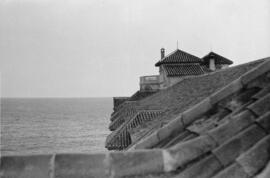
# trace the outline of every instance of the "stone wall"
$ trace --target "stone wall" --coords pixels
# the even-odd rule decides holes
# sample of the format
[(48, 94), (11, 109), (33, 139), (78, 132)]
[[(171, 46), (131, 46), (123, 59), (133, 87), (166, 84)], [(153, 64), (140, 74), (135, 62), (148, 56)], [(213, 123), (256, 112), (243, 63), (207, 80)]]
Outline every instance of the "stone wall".
[(127, 176), (128, 175), (136, 175), (163, 172), (163, 156), (161, 150), (139, 150), (141, 151), (123, 152), (112, 152), (93, 154), (72, 154), (40, 155), (18, 156), (5, 156), (1, 157), (0, 172), (0, 178), (7, 178), (16, 177), (25, 178), (84, 178), (88, 177), (99, 178), (103, 178), (110, 177), (110, 178)]

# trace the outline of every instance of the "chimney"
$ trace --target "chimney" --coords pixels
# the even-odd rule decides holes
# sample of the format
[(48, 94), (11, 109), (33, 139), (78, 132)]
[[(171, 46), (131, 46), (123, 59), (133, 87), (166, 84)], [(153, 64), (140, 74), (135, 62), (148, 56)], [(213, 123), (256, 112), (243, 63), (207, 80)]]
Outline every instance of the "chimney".
[(215, 59), (214, 55), (210, 55), (209, 66), (210, 69), (214, 71), (216, 70)]
[(163, 48), (161, 48), (160, 52), (161, 50), (161, 58), (162, 60), (165, 56), (165, 49)]

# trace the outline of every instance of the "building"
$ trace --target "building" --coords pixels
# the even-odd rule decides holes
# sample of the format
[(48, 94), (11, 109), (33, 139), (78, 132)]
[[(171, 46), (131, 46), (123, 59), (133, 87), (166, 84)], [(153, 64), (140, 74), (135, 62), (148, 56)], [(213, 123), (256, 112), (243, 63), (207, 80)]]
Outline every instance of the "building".
[(179, 49), (176, 50), (166, 56), (165, 55), (165, 49), (161, 47), (161, 59), (154, 65), (159, 68), (159, 75), (145, 76), (140, 77), (140, 90), (142, 91), (157, 90), (164, 89), (173, 85), (181, 80), (186, 77), (201, 75), (217, 70), (226, 68), (234, 62), (224, 57), (213, 52), (211, 52), (202, 58), (197, 57)]

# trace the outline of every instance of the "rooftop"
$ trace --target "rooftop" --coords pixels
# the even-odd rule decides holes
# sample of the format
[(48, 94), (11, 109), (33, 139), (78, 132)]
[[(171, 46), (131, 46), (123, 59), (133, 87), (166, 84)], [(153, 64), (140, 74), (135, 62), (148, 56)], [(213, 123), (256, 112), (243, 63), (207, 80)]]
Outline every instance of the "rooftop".
[(213, 58), (215, 59), (215, 63), (218, 64), (226, 64), (230, 65), (234, 63), (230, 60), (216, 53), (212, 52), (210, 52), (210, 53), (203, 57), (202, 59), (204, 62), (205, 63), (209, 63), (209, 61), (212, 57)]
[[(140, 110), (161, 110), (165, 113), (161, 115), (143, 125), (141, 125), (130, 131), (131, 136), (135, 140), (139, 140), (148, 135), (169, 122), (179, 114), (193, 106), (215, 92), (219, 89), (225, 86), (245, 73), (254, 68), (265, 60), (258, 60), (253, 62), (233, 67), (227, 69), (223, 69), (212, 73), (192, 77), (188, 77), (173, 86), (166, 89), (158, 92), (139, 101), (135, 102), (131, 105), (128, 103), (126, 104), (124, 103), (121, 108), (115, 113), (113, 119), (115, 123), (118, 119), (123, 121), (117, 126), (124, 124), (134, 117), (136, 112), (133, 113), (134, 109), (138, 112)], [(131, 113), (128, 117), (123, 113)], [(133, 145), (136, 141), (132, 143)]]
[(159, 66), (163, 64), (174, 64), (181, 63), (179, 64), (184, 63), (201, 63), (202, 61), (201, 59), (184, 51), (178, 49), (176, 50), (163, 58), (158, 62), (154, 65), (157, 66)]

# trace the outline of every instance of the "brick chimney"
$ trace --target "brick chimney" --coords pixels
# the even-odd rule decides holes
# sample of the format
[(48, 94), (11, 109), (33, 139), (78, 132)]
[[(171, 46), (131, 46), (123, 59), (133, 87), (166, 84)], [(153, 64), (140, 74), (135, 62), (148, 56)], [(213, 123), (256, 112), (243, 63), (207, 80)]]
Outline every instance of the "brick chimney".
[(165, 49), (163, 48), (161, 48), (160, 52), (161, 50), (161, 58), (162, 60), (165, 56)]

